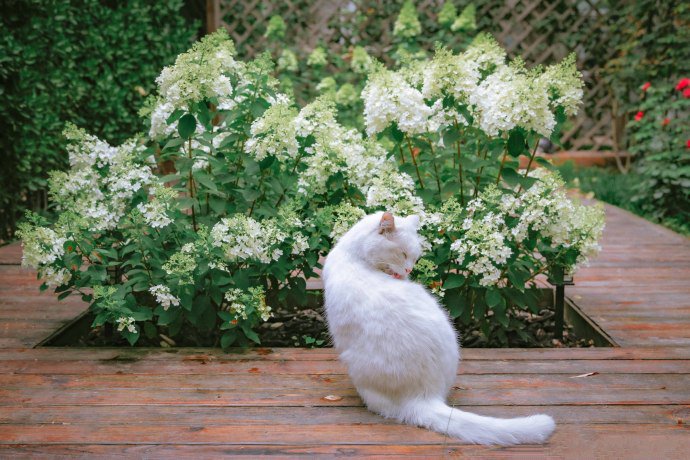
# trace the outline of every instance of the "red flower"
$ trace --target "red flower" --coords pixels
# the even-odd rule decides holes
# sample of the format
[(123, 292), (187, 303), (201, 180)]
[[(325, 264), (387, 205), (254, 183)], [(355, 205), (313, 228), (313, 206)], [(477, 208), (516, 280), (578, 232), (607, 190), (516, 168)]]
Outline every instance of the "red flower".
[(678, 83), (675, 89), (680, 91), (681, 90), (682, 90), (690, 85), (690, 79), (688, 78), (682, 78)]
[(686, 88), (682, 93), (684, 98), (690, 98), (690, 88)]
[(651, 83), (649, 82), (647, 82), (643, 84), (641, 88), (643, 90), (641, 91), (646, 91), (651, 87)]
[(670, 123), (670, 119), (668, 118), (664, 118), (664, 119), (661, 124), (663, 125), (661, 126), (666, 126)]
[(643, 118), (644, 114), (644, 112), (642, 111), (638, 111), (634, 118), (636, 120), (634, 121), (639, 121)]
[(689, 138), (686, 142), (686, 147), (690, 149), (690, 140)]

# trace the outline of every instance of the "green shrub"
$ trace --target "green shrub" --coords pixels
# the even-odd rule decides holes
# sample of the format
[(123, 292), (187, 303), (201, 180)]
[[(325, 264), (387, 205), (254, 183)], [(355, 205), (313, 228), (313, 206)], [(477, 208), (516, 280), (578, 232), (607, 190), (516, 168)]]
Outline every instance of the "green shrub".
[(0, 39), (0, 113), (5, 131), (0, 140), (4, 160), (0, 179), (3, 186), (0, 192), (0, 239), (11, 238), (17, 217), (27, 208), (45, 207), (46, 180), (49, 171), (67, 167), (64, 138), (60, 135), (67, 121), (71, 121), (112, 142), (119, 143), (143, 127), (136, 113), (153, 87), (153, 81), (162, 66), (172, 61), (179, 52), (187, 48), (195, 33), (197, 25), (183, 18), (180, 12), (182, 1), (156, 2), (133, 0), (122, 4), (115, 2), (37, 0), (10, 0), (3, 5), (2, 22), (3, 33)]
[(641, 180), (636, 184), (633, 200), (645, 213), (659, 220), (667, 218), (677, 219), (681, 222), (690, 222), (690, 164), (688, 157), (690, 150), (690, 78), (683, 78), (671, 82), (656, 80), (642, 84), (642, 96), (637, 112), (629, 125), (630, 137), (630, 151), (639, 158), (634, 168)]
[(526, 155), (533, 164), (536, 141), (543, 135), (557, 137), (566, 112), (576, 111), (581, 95), (581, 78), (570, 59), (549, 68), (527, 71), (519, 60), (507, 65), (504, 52), (490, 37), (482, 36), (462, 55), (439, 49), (431, 62), (410, 62), (396, 72), (374, 64), (362, 94), (368, 138), (339, 122), (333, 90), (300, 109), (283, 93), (267, 53), (248, 63), (237, 60), (233, 44), (223, 29), (203, 39), (159, 74), (157, 96), (145, 110), (150, 122), (148, 135), (114, 147), (74, 127), (67, 128), (71, 169), (51, 176), (51, 195), (61, 211), (57, 221), (50, 224), (35, 216), (19, 230), (25, 245), (24, 264), (37, 268), (46, 288), (53, 287), (61, 298), (76, 292), (92, 305), (96, 325), (113, 324), (130, 343), (163, 333), (182, 343), (233, 345), (259, 341), (255, 328), (271, 315), (271, 308), (304, 305), (308, 300), (305, 279), (315, 277), (319, 259), (350, 226), (367, 212), (386, 209), (402, 216), (416, 214), (422, 218), (427, 254), (419, 266), (419, 280), (430, 286), (459, 321), (480, 323), (486, 337), (504, 343), (523, 332), (514, 312), (538, 307), (534, 277), (560, 268), (573, 269), (596, 251), (604, 219), (599, 209), (577, 205), (567, 198), (560, 177), (545, 170), (517, 172), (520, 155)]

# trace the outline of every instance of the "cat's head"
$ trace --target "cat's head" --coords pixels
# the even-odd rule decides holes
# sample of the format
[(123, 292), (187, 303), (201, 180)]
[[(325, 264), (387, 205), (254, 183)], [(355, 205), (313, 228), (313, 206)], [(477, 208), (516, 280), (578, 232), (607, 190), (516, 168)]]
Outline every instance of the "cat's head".
[(373, 268), (387, 273), (396, 278), (406, 278), (422, 252), (420, 238), (417, 232), (419, 225), (419, 217), (415, 215), (404, 217), (395, 217), (389, 212), (379, 212), (365, 217), (352, 228), (343, 238), (343, 242), (348, 245), (350, 254)]

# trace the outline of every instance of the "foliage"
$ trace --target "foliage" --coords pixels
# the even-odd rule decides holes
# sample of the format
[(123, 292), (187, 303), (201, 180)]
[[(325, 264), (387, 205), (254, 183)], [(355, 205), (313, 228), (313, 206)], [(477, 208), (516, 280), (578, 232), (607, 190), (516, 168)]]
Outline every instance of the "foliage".
[[(162, 332), (182, 343), (233, 345), (260, 341), (253, 328), (271, 316), (271, 306), (304, 304), (307, 300), (305, 278), (316, 277), (319, 255), (328, 252), (332, 242), (367, 211), (386, 205), (408, 210), (420, 202), (414, 200), (411, 178), (398, 171), (381, 146), (338, 124), (333, 101), (322, 97), (298, 111), (286, 96), (276, 91), (280, 83), (271, 76), (274, 66), (266, 54), (249, 63), (236, 60), (234, 46), (223, 30), (202, 39), (158, 76), (158, 93), (144, 111), (150, 122), (148, 136), (115, 147), (71, 125), (64, 133), (69, 143), (70, 171), (55, 173), (50, 179), (51, 195), (62, 213), (52, 225), (33, 215), (18, 231), (24, 242), (24, 264), (38, 268), (44, 290), (52, 286), (62, 299), (74, 292), (82, 295), (96, 315), (94, 325), (111, 324), (132, 344), (144, 334), (151, 340)], [(384, 179), (392, 184), (387, 196), (370, 196), (367, 192)]]
[[(454, 318), (481, 322), (485, 334), (506, 342), (506, 332), (521, 330), (513, 311), (537, 306), (533, 278), (558, 266), (573, 269), (594, 253), (603, 222), (600, 210), (576, 205), (565, 196), (560, 178), (543, 170), (517, 172), (519, 156), (535, 157), (527, 148), (544, 135), (556, 139), (565, 114), (577, 110), (582, 85), (572, 59), (545, 69), (527, 70), (519, 60), (506, 65), (504, 52), (490, 37), (481, 36), (461, 55), (439, 47), (432, 61), (408, 61), (397, 71), (388, 70), (360, 53), (355, 71), (370, 70), (362, 96), (368, 138), (338, 122), (337, 93), (325, 72), (319, 85), (324, 94), (300, 110), (282, 93), (268, 54), (246, 63), (236, 59), (234, 45), (222, 30), (194, 45), (158, 76), (158, 94), (143, 112), (150, 121), (148, 136), (114, 147), (75, 127), (67, 128), (71, 170), (51, 177), (51, 195), (63, 212), (52, 226), (35, 216), (19, 230), (25, 244), (24, 263), (38, 268), (46, 289), (53, 286), (62, 298), (75, 291), (90, 303), (98, 324), (111, 324), (133, 344), (144, 334), (153, 339), (162, 331), (169, 337), (203, 337), (224, 347), (259, 340), (254, 327), (269, 318), (273, 307), (307, 302), (305, 278), (315, 277), (319, 258), (363, 213), (385, 208), (399, 215), (422, 215), (428, 248), (422, 280), (443, 297)], [(310, 67), (320, 73), (329, 57), (313, 50)]]
[(590, 194), (597, 199), (627, 210), (651, 221), (665, 226), (679, 233), (690, 236), (690, 222), (677, 216), (660, 217), (641, 208), (639, 203), (630, 199), (638, 192), (639, 184), (643, 182), (643, 178), (634, 170), (626, 174), (622, 174), (616, 169), (599, 167), (577, 168), (571, 161), (558, 167), (558, 171), (570, 186), (577, 188), (586, 194)]
[(690, 163), (687, 156), (690, 149), (690, 126), (688, 122), (690, 115), (690, 79), (682, 78), (671, 83), (660, 81), (647, 82), (642, 85), (642, 96), (638, 111), (629, 125), (630, 137), (630, 152), (638, 156), (640, 161), (634, 165), (640, 179), (636, 187), (636, 192), (632, 199), (645, 213), (658, 219), (673, 218), (690, 223)]
[(81, 125), (88, 125), (93, 132), (113, 142), (120, 142), (141, 128), (137, 111), (145, 97), (153, 88), (153, 79), (163, 65), (168, 63), (189, 44), (195, 32), (196, 25), (185, 20), (180, 13), (183, 1), (164, 2), (132, 1), (123, 6), (117, 6), (111, 2), (100, 2), (37, 0), (11, 0), (3, 5), (2, 26), (4, 32), (0, 41), (0, 115), (4, 121), (4, 131), (0, 146), (3, 152), (2, 189), (0, 193), (0, 239), (12, 238), (15, 220), (26, 207), (41, 208), (45, 205), (42, 198), (49, 170), (66, 167), (65, 142), (60, 134), (68, 120)]
[[(537, 309), (538, 294), (533, 281), (540, 274), (555, 275), (559, 266), (571, 271), (599, 250), (597, 244), (603, 225), (603, 214), (601, 208), (578, 205), (567, 198), (561, 178), (545, 170), (531, 171), (535, 161), (536, 145), (541, 137), (550, 137), (556, 143), (565, 117), (576, 113), (582, 97), (582, 82), (572, 56), (553, 66), (527, 70), (520, 59), (507, 64), (504, 52), (489, 35), (479, 35), (467, 50), (458, 55), (440, 47), (430, 61), (408, 61), (396, 72), (379, 66), (370, 76), (362, 93), (367, 134), (383, 139), (396, 153), (400, 169), (415, 179), (418, 194), (423, 200), (426, 212), (424, 233), (430, 246), (420, 278), (441, 295), (453, 317), (465, 323), (479, 322), (485, 335), (496, 333), (494, 340), (507, 344), (509, 333), (520, 334), (522, 327), (514, 312), (521, 309)], [(517, 171), (521, 155), (529, 158), (527, 171)]]
[[(690, 6), (685, 2), (657, 0), (644, 0), (633, 2), (612, 0), (608, 2), (606, 21), (602, 26), (606, 31), (607, 47), (600, 47), (601, 51), (607, 53), (600, 61), (603, 66), (603, 75), (612, 91), (623, 105), (622, 109), (627, 112), (636, 112), (636, 96), (641, 82), (650, 81), (660, 82), (675, 79), (680, 66), (686, 65), (690, 56), (690, 51), (686, 45), (690, 39)], [(588, 40), (597, 40), (596, 36), (591, 36)]]

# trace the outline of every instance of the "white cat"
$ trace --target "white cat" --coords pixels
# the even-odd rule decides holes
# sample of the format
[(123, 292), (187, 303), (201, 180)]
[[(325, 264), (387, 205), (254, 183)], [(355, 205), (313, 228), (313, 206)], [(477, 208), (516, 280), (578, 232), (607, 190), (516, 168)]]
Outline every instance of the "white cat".
[(324, 266), (325, 304), (328, 326), (341, 360), (347, 365), (349, 374), (360, 395), (370, 410), (402, 422), (425, 427), (469, 443), (502, 445), (545, 442), (556, 428), (552, 417), (544, 415), (507, 419), (485, 417), (451, 408), (444, 402), (455, 379), (460, 356), (457, 337), (446, 312), (422, 286), (406, 279), (422, 252), (417, 231), (419, 219), (416, 215), (402, 218), (381, 212), (364, 217), (344, 235), (329, 254)]

